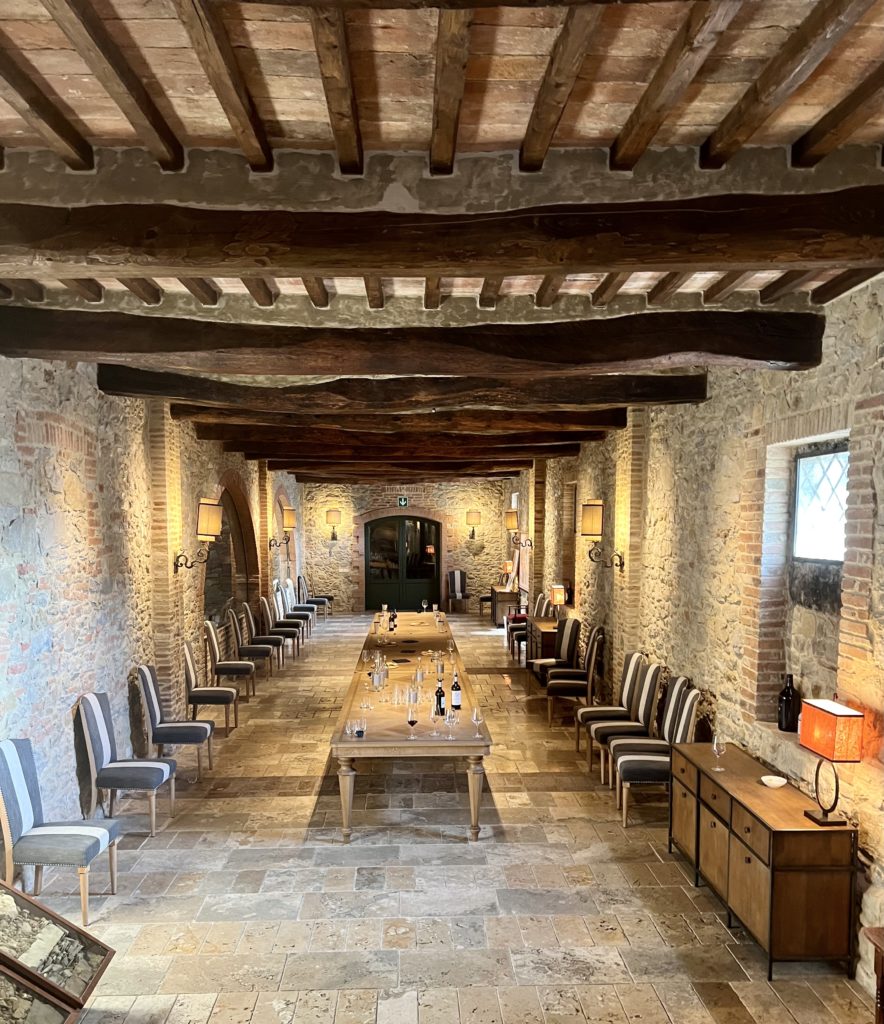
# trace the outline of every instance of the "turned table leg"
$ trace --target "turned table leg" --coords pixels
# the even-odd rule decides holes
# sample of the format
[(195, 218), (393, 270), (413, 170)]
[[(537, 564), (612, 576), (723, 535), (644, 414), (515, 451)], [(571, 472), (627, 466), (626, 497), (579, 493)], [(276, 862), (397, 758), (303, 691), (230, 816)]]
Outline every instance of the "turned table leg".
[(475, 842), (479, 837), (479, 812), (485, 772), (484, 769), (483, 756), (468, 756), (468, 767), (467, 771), (470, 808), (470, 839)]
[(345, 843), (349, 843), (351, 834), (350, 824), (356, 775), (353, 758), (340, 757), (338, 774), (342, 814), (342, 838)]

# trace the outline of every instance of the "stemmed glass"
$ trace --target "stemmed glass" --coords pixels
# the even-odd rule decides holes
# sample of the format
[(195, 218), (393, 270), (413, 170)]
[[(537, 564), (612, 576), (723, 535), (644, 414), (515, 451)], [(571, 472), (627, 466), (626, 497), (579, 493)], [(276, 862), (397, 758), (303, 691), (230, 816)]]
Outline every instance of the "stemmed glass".
[(416, 738), (414, 730), (418, 720), (418, 710), (416, 706), (410, 703), (407, 710), (407, 721), (411, 731), (408, 737), (409, 740), (415, 740)]
[(361, 657), (364, 670), (367, 669), (368, 663), (371, 658), (371, 653), (368, 649), (364, 649), (361, 653)]
[(424, 613), (426, 612), (428, 607), (428, 603), (427, 599), (423, 599), (421, 603), (422, 609)]
[(479, 727), (484, 720), (480, 709), (477, 705), (472, 708), (471, 720), (476, 727), (475, 738), (479, 739), (483, 738)]
[(725, 754), (727, 747), (725, 740), (719, 733), (715, 733), (712, 742), (712, 751), (716, 759), (716, 764), (712, 771), (721, 772), (725, 770), (720, 763), (721, 758)]
[(453, 710), (446, 711), (445, 719), (445, 723), (448, 729), (448, 734), (446, 737), (447, 740), (454, 740), (453, 730), (459, 724), (459, 713)]
[(431, 701), (429, 711), (429, 720), (432, 726), (432, 730), (429, 734), (430, 737), (438, 737), (440, 734), (437, 727), (438, 717), (435, 701)]

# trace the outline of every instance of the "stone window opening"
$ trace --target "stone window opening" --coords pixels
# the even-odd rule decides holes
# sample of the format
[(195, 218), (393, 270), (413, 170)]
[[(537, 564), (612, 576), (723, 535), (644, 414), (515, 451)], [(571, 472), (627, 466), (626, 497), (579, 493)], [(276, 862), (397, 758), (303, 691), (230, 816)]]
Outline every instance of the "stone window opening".
[(565, 483), (563, 490), (562, 529), (562, 582), (565, 587), (566, 607), (573, 608), (575, 604), (576, 556), (578, 523), (577, 518), (577, 482), (572, 480)]

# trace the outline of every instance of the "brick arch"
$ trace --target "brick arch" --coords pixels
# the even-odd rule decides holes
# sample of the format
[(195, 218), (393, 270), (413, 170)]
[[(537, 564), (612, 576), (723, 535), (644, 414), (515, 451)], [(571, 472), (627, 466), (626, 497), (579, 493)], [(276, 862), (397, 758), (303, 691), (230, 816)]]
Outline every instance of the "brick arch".
[(246, 488), (239, 473), (234, 470), (227, 470), (219, 479), (215, 492), (216, 499), (234, 510), (240, 527), (239, 543), (235, 540), (235, 553), (237, 557), (237, 568), (241, 570), (245, 579), (246, 598), (250, 601), (260, 593), (260, 562), (255, 528)]
[(356, 606), (365, 609), (365, 532), (364, 527), (367, 523), (392, 516), (411, 516), (433, 520), (440, 524), (440, 549), (439, 553), (440, 597), (444, 598), (447, 569), (448, 533), (452, 526), (450, 514), (443, 509), (420, 506), (410, 506), (403, 508), (397, 505), (372, 509), (360, 514), (353, 516), (352, 572), (357, 582), (356, 595)]

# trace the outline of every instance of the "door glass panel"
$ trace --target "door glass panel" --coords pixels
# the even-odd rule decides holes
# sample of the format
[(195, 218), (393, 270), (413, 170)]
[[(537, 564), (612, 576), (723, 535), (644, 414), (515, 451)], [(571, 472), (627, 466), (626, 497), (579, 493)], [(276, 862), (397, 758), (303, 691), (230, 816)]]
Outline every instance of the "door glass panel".
[(406, 557), (406, 578), (412, 580), (435, 579), (439, 548), (438, 527), (436, 523), (417, 519), (406, 519), (404, 524)]
[(399, 579), (399, 523), (390, 521), (373, 524), (370, 531), (369, 572), (370, 579), (377, 580)]

